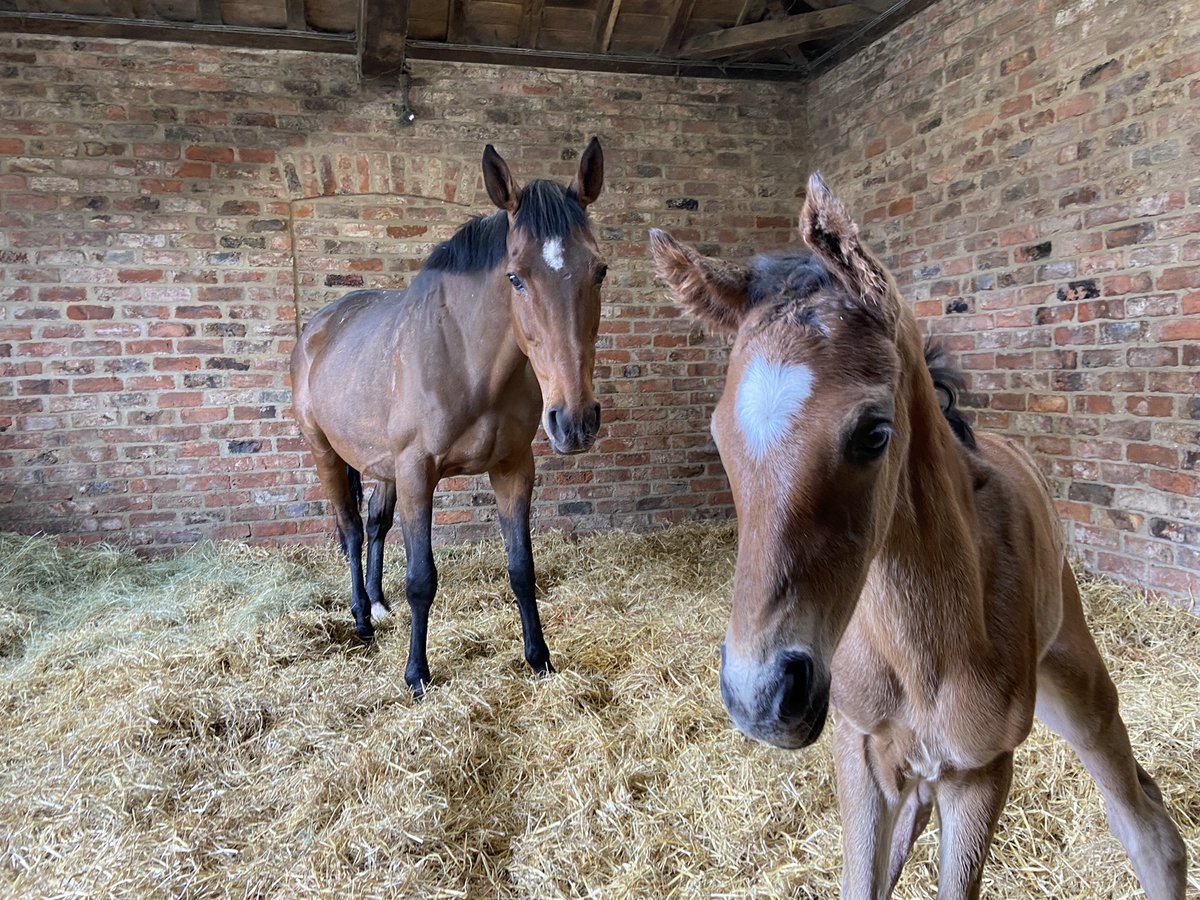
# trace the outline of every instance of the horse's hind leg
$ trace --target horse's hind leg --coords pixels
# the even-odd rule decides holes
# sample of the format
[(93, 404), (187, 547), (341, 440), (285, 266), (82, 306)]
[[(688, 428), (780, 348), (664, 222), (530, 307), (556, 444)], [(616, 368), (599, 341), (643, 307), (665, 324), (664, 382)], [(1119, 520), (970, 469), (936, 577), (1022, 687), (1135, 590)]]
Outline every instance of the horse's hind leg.
[(351, 611), (355, 621), (357, 634), (363, 641), (371, 641), (374, 633), (371, 623), (362, 565), (363, 527), (359, 505), (361, 494), (350, 475), (352, 471), (331, 447), (320, 448), (319, 443), (310, 439), (317, 474), (334, 511), (340, 541), (349, 563), (351, 582)]
[(380, 482), (369, 500), (367, 527), (367, 558), (366, 589), (370, 604), (371, 618), (382, 619), (391, 609), (384, 596), (382, 586), (384, 550), (386, 537), (392, 525), (397, 497), (395, 482)]
[(530, 508), (534, 477), (534, 463), (532, 453), (527, 447), (525, 454), (514, 460), (508, 460), (488, 472), (496, 496), (502, 533), (507, 554), (510, 583), (517, 603), (522, 625), (525, 658), (529, 665), (539, 674), (547, 674), (554, 671), (542, 630), (535, 594), (535, 576), (530, 535)]
[(411, 464), (397, 463), (397, 480), (395, 485), (406, 554), (406, 596), (411, 612), (410, 647), (405, 672), (405, 681), (416, 696), (421, 696), (430, 679), (427, 657), (427, 638), (429, 614), (437, 588), (438, 576), (432, 553), (431, 535), (432, 527), (432, 499), (437, 477), (428, 461)]
[(1063, 568), (1063, 622), (1057, 638), (1040, 664), (1038, 678), (1037, 714), (1045, 724), (1068, 741), (1103, 793), (1110, 830), (1121, 841), (1130, 857), (1141, 886), (1150, 900), (1173, 900), (1184, 897), (1186, 873), (1186, 850), (1178, 831), (1167, 814), (1157, 785), (1135, 760), (1125, 726), (1119, 714), (1117, 692), (1085, 622), (1076, 582), (1068, 565)]

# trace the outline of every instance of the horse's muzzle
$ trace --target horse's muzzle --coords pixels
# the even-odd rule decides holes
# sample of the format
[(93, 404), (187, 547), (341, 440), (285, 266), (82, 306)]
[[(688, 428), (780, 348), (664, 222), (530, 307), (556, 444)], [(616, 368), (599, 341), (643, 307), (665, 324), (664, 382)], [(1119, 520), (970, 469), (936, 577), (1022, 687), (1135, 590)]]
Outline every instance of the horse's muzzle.
[(544, 425), (553, 450), (557, 453), (564, 454), (580, 453), (590, 449), (595, 440), (600, 425), (601, 411), (599, 403), (593, 402), (590, 406), (586, 406), (581, 410), (571, 410), (561, 404), (547, 408), (544, 418)]
[(730, 664), (722, 643), (721, 693), (726, 708), (738, 729), (751, 738), (783, 748), (798, 749), (813, 743), (821, 734), (827, 717), (829, 702), (829, 682), (819, 675), (809, 654), (795, 649), (780, 651), (771, 663), (760, 665)]

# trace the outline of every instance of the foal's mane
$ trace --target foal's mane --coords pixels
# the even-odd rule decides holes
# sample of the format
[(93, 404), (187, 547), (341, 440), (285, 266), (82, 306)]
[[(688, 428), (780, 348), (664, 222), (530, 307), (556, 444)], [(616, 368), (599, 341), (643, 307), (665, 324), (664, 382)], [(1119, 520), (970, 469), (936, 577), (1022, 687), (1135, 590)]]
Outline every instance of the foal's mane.
[[(424, 265), (423, 270), (463, 274), (491, 269), (500, 264), (505, 255), (508, 227), (507, 212), (499, 211), (488, 216), (475, 215), (456, 230), (453, 236), (435, 247)], [(543, 242), (553, 238), (566, 239), (574, 228), (587, 227), (587, 215), (575, 192), (555, 182), (547, 180), (533, 180), (523, 187), (514, 227), (527, 231), (534, 241)]]
[(924, 358), (935, 388), (944, 417), (962, 444), (971, 449), (976, 449), (976, 439), (972, 428), (957, 405), (958, 393), (965, 385), (963, 374), (949, 363), (945, 349), (931, 338), (927, 338), (924, 347)]

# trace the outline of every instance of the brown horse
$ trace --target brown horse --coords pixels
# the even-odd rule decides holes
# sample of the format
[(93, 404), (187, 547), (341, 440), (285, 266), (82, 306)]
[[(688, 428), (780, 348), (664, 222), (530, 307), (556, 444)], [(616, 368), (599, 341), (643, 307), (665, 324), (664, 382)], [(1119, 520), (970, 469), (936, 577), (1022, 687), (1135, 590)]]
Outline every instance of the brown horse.
[(1071, 744), (1104, 793), (1111, 829), (1124, 845), (1150, 898), (1182, 898), (1185, 884), (1185, 849), (1154, 782), (1134, 759), (1114, 687), (1087, 627), (1046, 484), (1025, 451), (1005, 438), (972, 434), (953, 405), (953, 384), (931, 377), (916, 322), (888, 272), (863, 244), (845, 208), (814, 174), (799, 223), (812, 255), (757, 257), (748, 268), (705, 258), (659, 231), (651, 232), (656, 269), (682, 305), (707, 324), (735, 333), (725, 389), (713, 415), (713, 430), (734, 494), (739, 530), (731, 617), (722, 650), (721, 689), (727, 710), (743, 733), (781, 747), (801, 748), (819, 737), (831, 702), (835, 710), (834, 745), (844, 850), (843, 897), (888, 897), (912, 846), (936, 803), (941, 830), (938, 897), (978, 897), (984, 860), (1010, 786), (1014, 748), (1029, 734), (1034, 713)]
[[(556, 453), (577, 453), (590, 448), (599, 427), (600, 409), (593, 392), (593, 366), (601, 309), (600, 286), (607, 272), (584, 211), (603, 189), (603, 156), (598, 140), (591, 139), (570, 187), (538, 179), (519, 189), (502, 157), (488, 144), (482, 162), (486, 190), (500, 212), (471, 220), (433, 251), (407, 291), (356, 290), (320, 311), (305, 327), (291, 359), (295, 415), (313, 455), (319, 478), (332, 504), (351, 574), (351, 608), (359, 637), (369, 641), (375, 632), (372, 623), (389, 609), (382, 590), (383, 548), (397, 505), (407, 556), (406, 593), (412, 616), (406, 683), (419, 694), (429, 680), (426, 647), (428, 616), (438, 583), (431, 547), (432, 496), (441, 477), (487, 472), (496, 496), (511, 582), (521, 617), (526, 661), (538, 672), (553, 671), (537, 611), (529, 523), (534, 467), (531, 445), (540, 420)], [(362, 570), (361, 476), (379, 481), (368, 508), (366, 579)]]

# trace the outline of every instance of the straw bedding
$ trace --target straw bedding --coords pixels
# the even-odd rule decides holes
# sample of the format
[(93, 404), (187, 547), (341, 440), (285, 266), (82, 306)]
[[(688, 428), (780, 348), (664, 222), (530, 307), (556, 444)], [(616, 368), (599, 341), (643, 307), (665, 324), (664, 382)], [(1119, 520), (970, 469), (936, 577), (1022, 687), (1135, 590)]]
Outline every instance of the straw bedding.
[[(400, 610), (369, 651), (356, 645), (345, 600), (343, 564), (331, 547), (266, 550), (239, 545), (203, 546), (174, 560), (142, 561), (123, 551), (61, 549), (48, 540), (0, 535), (0, 894), (7, 896), (389, 896), (554, 897), (833, 896), (839, 872), (838, 824), (828, 734), (807, 752), (785, 752), (746, 741), (727, 722), (715, 685), (734, 551), (733, 527), (690, 525), (647, 535), (609, 534), (573, 543), (553, 534), (535, 540), (543, 620), (559, 674), (539, 680), (526, 670), (499, 543), (439, 550), (441, 584), (429, 641), (435, 683), (424, 702), (413, 702), (403, 682), (407, 637), (401, 552), (393, 549), (384, 584)], [(1106, 581), (1085, 580), (1087, 611), (1115, 675), (1138, 756), (1161, 785), (1195, 862), (1200, 856), (1200, 619), (1144, 600)], [(1039, 726), (1017, 755), (1017, 778), (988, 866), (985, 896), (1124, 897), (1138, 894), (1129, 864), (1105, 826), (1099, 795), (1066, 746)], [(896, 896), (927, 897), (936, 867), (936, 827), (931, 827), (916, 848)]]

